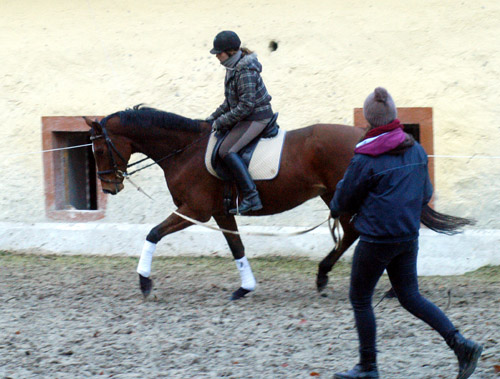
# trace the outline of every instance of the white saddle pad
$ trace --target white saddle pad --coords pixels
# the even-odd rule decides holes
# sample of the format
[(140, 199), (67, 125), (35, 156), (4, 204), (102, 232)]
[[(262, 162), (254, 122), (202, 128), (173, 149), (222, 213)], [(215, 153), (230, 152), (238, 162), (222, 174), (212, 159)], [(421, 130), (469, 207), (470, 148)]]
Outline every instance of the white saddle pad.
[[(270, 180), (275, 178), (278, 174), (286, 131), (280, 128), (278, 134), (272, 138), (261, 138), (254, 151), (249, 166), (249, 173), (254, 180)], [(211, 160), (213, 150), (215, 146), (216, 140), (214, 133), (210, 137), (208, 143), (205, 158), (205, 164), (209, 172), (216, 177), (220, 178), (212, 167)]]

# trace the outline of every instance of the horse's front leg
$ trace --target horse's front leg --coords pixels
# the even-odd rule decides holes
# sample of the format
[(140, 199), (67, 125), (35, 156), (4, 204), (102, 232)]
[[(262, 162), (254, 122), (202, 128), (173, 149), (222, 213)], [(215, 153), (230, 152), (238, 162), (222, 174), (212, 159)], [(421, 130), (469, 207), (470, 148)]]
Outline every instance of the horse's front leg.
[[(247, 294), (255, 289), (256, 285), (256, 281), (255, 279), (249, 263), (245, 255), (244, 247), (240, 237), (238, 234), (226, 233), (223, 232), (225, 238), (231, 251), (236, 263), (236, 265), (240, 274), (241, 282), (241, 287), (231, 294), (230, 300), (237, 300), (243, 297)], [(220, 228), (233, 231), (238, 231), (238, 230), (234, 215), (226, 215), (222, 216), (214, 216), (214, 218)]]
[[(153, 286), (153, 282), (150, 278), (152, 261), (153, 256), (156, 249), (156, 244), (165, 236), (183, 229), (193, 224), (192, 223), (173, 213), (169, 217), (150, 231), (146, 238), (141, 254), (137, 269), (139, 275), (140, 287), (143, 296), (146, 297), (151, 293)], [(179, 213), (203, 222), (209, 221), (206, 218), (200, 219), (199, 215), (189, 211), (189, 209), (184, 209), (181, 207), (176, 211)]]

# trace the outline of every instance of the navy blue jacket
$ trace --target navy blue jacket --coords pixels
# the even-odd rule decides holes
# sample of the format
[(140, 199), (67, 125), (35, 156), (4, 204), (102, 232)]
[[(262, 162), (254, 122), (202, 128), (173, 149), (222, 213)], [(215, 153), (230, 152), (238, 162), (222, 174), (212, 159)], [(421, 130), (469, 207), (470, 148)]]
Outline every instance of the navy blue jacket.
[(421, 145), (416, 142), (413, 146), (401, 154), (390, 154), (386, 153), (375, 157), (361, 154), (355, 154), (343, 178), (337, 185), (336, 191), (330, 205), (331, 211), (355, 213), (354, 226), (360, 234), (360, 239), (369, 242), (400, 242), (412, 240), (419, 237), (420, 219), (422, 207), (430, 201), (433, 191), (428, 172), (427, 155)]

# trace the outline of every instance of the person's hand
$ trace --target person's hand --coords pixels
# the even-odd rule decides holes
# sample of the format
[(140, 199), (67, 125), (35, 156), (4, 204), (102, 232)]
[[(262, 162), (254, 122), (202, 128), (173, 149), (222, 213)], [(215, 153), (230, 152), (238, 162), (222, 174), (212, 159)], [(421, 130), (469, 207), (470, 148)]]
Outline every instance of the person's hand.
[(330, 213), (331, 217), (334, 219), (338, 218), (340, 216), (340, 212), (336, 211), (338, 210), (332, 209), (331, 208)]
[(340, 216), (340, 212), (338, 210), (333, 198), (332, 199), (328, 205), (330, 209), (330, 214), (333, 219), (335, 219), (339, 217)]
[(217, 121), (216, 119), (212, 124), (212, 130), (216, 131), (217, 132), (224, 132), (225, 130), (225, 128), (220, 125)]

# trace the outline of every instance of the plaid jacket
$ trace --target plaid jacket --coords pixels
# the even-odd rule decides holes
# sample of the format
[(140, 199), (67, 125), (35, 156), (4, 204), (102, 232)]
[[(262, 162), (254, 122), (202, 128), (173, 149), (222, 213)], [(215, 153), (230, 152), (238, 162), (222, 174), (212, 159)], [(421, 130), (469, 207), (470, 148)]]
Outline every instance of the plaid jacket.
[(260, 74), (263, 66), (259, 63), (255, 54), (251, 54), (243, 57), (237, 64), (233, 70), (227, 70), (225, 81), (225, 100), (208, 119), (208, 121), (214, 121), (214, 126), (229, 129), (234, 126), (237, 122), (245, 120), (260, 120), (272, 117), (273, 113), (270, 102), (272, 98), (267, 91)]

